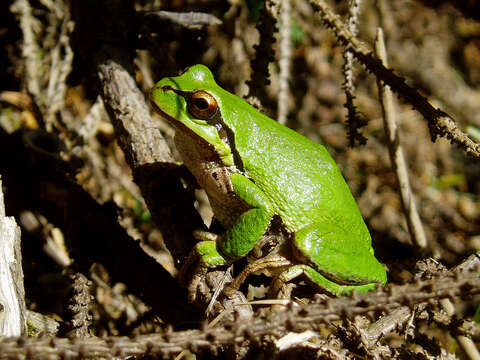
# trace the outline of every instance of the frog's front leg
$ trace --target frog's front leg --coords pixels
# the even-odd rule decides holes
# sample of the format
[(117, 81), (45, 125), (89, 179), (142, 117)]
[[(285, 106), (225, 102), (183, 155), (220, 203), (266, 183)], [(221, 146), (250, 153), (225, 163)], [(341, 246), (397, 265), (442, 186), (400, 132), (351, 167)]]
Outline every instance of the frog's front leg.
[(248, 205), (249, 209), (239, 216), (232, 227), (216, 240), (208, 240), (197, 243), (181, 272), (185, 273), (185, 266), (189, 266), (198, 259), (198, 264), (193, 277), (188, 286), (189, 296), (190, 300), (195, 301), (198, 285), (208, 269), (214, 267), (228, 264), (248, 254), (253, 248), (257, 242), (266, 231), (273, 216), (273, 211), (269, 201), (261, 189), (256, 186), (249, 178), (237, 173), (229, 175), (231, 180), (235, 194), (239, 197)]

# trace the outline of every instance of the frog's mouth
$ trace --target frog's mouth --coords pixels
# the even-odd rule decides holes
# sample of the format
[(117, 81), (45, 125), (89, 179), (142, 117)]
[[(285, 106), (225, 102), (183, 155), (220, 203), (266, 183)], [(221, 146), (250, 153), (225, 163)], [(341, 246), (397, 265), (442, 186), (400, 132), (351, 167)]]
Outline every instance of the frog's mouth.
[(204, 143), (206, 147), (214, 147), (204, 139), (180, 121), (171, 116), (165, 112), (156, 104), (152, 98), (150, 98), (150, 101), (151, 105), (158, 114), (165, 120), (172, 124), (173, 126), (181, 131), (186, 133), (193, 137), (199, 142)]
[(162, 110), (161, 109), (155, 102), (152, 96), (152, 94), (150, 94), (150, 103), (153, 109), (163, 118), (171, 123), (175, 125), (178, 121), (172, 117)]

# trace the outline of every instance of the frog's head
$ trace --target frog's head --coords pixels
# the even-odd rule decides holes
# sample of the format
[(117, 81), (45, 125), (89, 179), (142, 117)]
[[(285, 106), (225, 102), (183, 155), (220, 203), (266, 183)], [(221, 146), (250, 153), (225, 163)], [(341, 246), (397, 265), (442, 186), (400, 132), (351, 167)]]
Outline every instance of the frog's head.
[(194, 65), (179, 76), (165, 78), (158, 82), (151, 90), (150, 97), (152, 105), (164, 118), (170, 122), (180, 131), (196, 134), (193, 138), (214, 147), (216, 152), (225, 165), (233, 165), (233, 158), (226, 130), (222, 125), (221, 119), (222, 97), (222, 90), (216, 83), (210, 70), (205, 65)]

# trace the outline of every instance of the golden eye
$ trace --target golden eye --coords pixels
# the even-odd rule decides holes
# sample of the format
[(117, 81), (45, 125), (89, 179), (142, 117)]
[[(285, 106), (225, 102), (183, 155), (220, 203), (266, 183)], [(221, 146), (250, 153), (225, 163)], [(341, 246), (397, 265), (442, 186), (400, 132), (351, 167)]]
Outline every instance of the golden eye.
[(200, 119), (205, 120), (209, 119), (215, 115), (218, 109), (218, 105), (216, 99), (212, 95), (207, 92), (202, 90), (199, 90), (194, 92), (188, 100), (188, 105), (187, 103), (188, 110), (193, 117)]

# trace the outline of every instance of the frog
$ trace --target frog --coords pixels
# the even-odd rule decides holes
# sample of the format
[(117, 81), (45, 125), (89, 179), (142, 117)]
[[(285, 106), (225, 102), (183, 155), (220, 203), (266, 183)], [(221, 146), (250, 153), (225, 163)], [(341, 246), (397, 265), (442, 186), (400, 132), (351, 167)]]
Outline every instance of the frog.
[(375, 257), (371, 236), (353, 196), (337, 164), (324, 146), (279, 123), (261, 112), (244, 100), (219, 86), (207, 66), (199, 64), (188, 68), (180, 75), (161, 79), (151, 89), (150, 100), (154, 109), (176, 128), (174, 142), (184, 164), (207, 194), (215, 218), (226, 231), (214, 237), (202, 236), (185, 263), (199, 262), (188, 286), (192, 300), (199, 282), (209, 269), (230, 264), (248, 255), (265, 235), (271, 233), (273, 228), (282, 230), (282, 250), (266, 256), (249, 265), (235, 281), (233, 287), (238, 288), (249, 274), (269, 267), (278, 269), (271, 287), (277, 291), (286, 283), (300, 276), (320, 291), (336, 296), (368, 292), (387, 283), (386, 269)]

